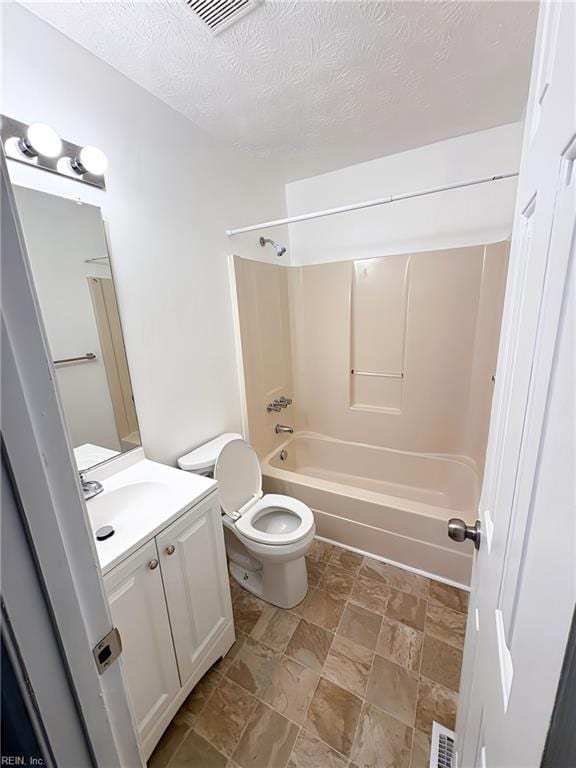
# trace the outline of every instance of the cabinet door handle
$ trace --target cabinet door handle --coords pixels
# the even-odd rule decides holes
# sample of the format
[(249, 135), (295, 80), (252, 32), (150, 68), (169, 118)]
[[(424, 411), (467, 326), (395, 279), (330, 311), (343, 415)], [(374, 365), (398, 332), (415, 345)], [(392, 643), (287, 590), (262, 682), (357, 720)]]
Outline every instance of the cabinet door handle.
[(159, 563), (157, 559), (153, 559), (149, 561), (148, 564), (149, 569), (153, 570), (157, 568)]
[(171, 544), (166, 547), (166, 550), (165, 550), (168, 555), (172, 555), (175, 551), (175, 546)]

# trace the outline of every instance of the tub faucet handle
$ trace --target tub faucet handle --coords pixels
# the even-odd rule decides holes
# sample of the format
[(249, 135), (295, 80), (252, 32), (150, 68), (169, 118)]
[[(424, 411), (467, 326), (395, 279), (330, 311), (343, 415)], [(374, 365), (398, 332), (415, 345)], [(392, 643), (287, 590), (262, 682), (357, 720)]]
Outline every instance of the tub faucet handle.
[(273, 401), (273, 405), (278, 406), (282, 408), (285, 408), (289, 405), (286, 401), (281, 398), (280, 399), (276, 399)]
[(270, 413), (274, 411), (277, 412), (281, 411), (281, 407), (280, 405), (276, 405), (273, 403), (269, 403), (266, 408), (267, 413)]
[(287, 406), (293, 403), (292, 399), (288, 398), (286, 398), (283, 394), (279, 399), (279, 401)]

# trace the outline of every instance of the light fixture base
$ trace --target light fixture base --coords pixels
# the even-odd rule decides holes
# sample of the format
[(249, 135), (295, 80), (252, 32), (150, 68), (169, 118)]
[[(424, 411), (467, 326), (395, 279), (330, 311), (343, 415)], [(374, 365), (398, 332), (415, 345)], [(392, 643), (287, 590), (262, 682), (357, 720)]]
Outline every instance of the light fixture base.
[(32, 145), (27, 137), (22, 137), (18, 139), (18, 147), (21, 153), (28, 157), (33, 158), (38, 157), (38, 153), (33, 149)]
[(83, 175), (87, 173), (87, 170), (82, 163), (79, 158), (75, 156), (71, 159), (70, 164), (71, 168), (78, 174)]

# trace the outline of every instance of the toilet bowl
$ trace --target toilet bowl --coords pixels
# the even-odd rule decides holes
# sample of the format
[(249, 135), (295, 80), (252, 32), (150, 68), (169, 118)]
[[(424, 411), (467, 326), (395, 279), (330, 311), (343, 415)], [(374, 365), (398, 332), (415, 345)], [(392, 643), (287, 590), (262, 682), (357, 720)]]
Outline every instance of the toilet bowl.
[(218, 485), (230, 575), (244, 588), (266, 601), (283, 608), (292, 608), (306, 596), (308, 586), (305, 555), (314, 539), (315, 525), (313, 513), (306, 505), (294, 498), (277, 494), (263, 494), (260, 464), (254, 449), (237, 434), (229, 432), (181, 458), (179, 464), (180, 468), (210, 474), (210, 459)]

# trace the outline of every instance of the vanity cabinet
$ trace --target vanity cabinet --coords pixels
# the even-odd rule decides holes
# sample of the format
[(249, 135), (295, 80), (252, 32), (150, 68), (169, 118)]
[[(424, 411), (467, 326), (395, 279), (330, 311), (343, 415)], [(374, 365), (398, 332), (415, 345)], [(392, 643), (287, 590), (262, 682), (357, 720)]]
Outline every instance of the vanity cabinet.
[(161, 735), (188, 694), (210, 666), (228, 651), (235, 638), (220, 509), (216, 494), (212, 493), (179, 517), (107, 574), (104, 581), (115, 626), (119, 629), (123, 644), (122, 663), (145, 759), (149, 757)]
[(231, 617), (231, 604), (226, 565), (226, 558), (219, 505), (216, 516), (213, 509), (215, 502), (210, 500), (198, 505), (156, 537), (178, 666), (182, 684), (186, 683), (195, 670), (198, 662)]
[(105, 578), (105, 584), (114, 623), (120, 631), (123, 647), (122, 658), (138, 730), (141, 740), (145, 739), (153, 726), (162, 716), (180, 688), (180, 681), (174, 652), (162, 578), (158, 562), (156, 543), (152, 540), (138, 550), (110, 572)]

